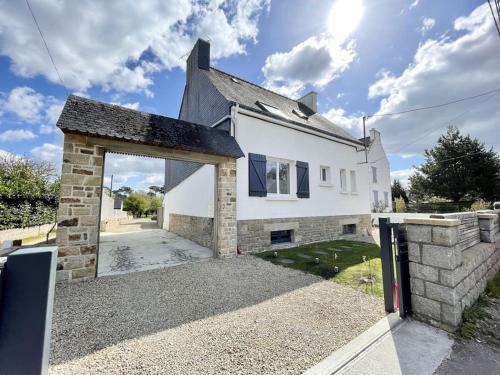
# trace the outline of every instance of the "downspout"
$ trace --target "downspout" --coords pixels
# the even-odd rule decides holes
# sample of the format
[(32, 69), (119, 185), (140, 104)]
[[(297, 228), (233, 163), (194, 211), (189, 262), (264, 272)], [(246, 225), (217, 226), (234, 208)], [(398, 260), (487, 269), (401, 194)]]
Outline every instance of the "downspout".
[(236, 129), (237, 119), (237, 115), (239, 111), (239, 103), (236, 103), (235, 105), (231, 107), (231, 124), (230, 133), (235, 139), (236, 137)]

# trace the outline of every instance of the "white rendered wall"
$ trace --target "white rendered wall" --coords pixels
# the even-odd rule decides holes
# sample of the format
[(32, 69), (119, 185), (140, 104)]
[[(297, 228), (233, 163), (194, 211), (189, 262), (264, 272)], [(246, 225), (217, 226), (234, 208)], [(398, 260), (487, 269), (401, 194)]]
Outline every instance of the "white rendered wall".
[(104, 190), (102, 196), (101, 211), (101, 215), (100, 220), (109, 220), (115, 218), (127, 218), (128, 214), (127, 212), (120, 209), (114, 209), (114, 198), (109, 196), (107, 190)]
[(169, 225), (169, 217), (170, 213), (203, 217), (213, 217), (214, 213), (214, 172), (215, 170), (213, 165), (205, 165), (198, 170), (171, 190), (165, 194), (164, 201), (164, 221), (163, 228), (168, 229)]
[[(368, 158), (369, 162), (368, 177), (370, 189), (369, 195), (370, 199), (370, 205), (372, 208), (375, 204), (373, 190), (378, 191), (379, 201), (384, 201), (384, 192), (388, 193), (388, 206), (384, 211), (392, 212), (391, 178), (390, 175), (390, 165), (382, 145), (380, 133), (372, 129), (370, 132), (370, 137), (373, 141), (369, 149)], [(377, 183), (373, 182), (372, 172), (371, 167), (373, 166), (377, 168)]]
[[(246, 156), (237, 160), (237, 220), (243, 220), (252, 219), (342, 215), (370, 213), (369, 190), (368, 181), (366, 177), (366, 164), (360, 164), (364, 159), (364, 152), (357, 152), (355, 148), (323, 138), (251, 117), (239, 113), (235, 126), (235, 138)], [(274, 200), (269, 197), (250, 197), (248, 189), (248, 153), (256, 153), (292, 161), (291, 191), (293, 198), (285, 200)], [(296, 188), (295, 161), (309, 162), (310, 198), (306, 199), (296, 198)], [(320, 179), (320, 166), (329, 166), (331, 173), (331, 186), (321, 186)], [(341, 193), (340, 188), (340, 168), (347, 169), (347, 193)], [(357, 193), (350, 193), (350, 170), (355, 170), (357, 178)]]

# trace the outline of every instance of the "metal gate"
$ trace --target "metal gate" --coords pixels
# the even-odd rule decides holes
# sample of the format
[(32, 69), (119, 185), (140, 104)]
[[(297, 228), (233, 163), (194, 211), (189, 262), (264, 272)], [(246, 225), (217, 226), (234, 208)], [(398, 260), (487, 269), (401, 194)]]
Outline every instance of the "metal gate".
[(395, 223), (390, 223), (390, 218), (379, 218), (381, 254), (385, 308), (387, 312), (392, 313), (399, 309), (399, 313), (402, 319), (411, 314), (411, 299), (408, 248), (405, 225)]

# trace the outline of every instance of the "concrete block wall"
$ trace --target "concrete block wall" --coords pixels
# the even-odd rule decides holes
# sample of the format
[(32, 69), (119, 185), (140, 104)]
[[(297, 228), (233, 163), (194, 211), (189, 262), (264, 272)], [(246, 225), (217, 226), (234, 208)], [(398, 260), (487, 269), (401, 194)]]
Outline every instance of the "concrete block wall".
[(409, 250), (412, 303), (414, 315), (418, 318), (441, 328), (451, 331), (456, 330), (461, 322), (463, 310), (474, 302), (485, 289), (487, 280), (495, 275), (500, 268), (500, 234), (498, 234), (498, 226), (499, 212), (485, 214), (471, 213), (450, 215), (425, 219), (405, 219)]
[(175, 233), (184, 238), (186, 238), (204, 247), (213, 248), (213, 218), (176, 214), (171, 213), (169, 216), (169, 232)]

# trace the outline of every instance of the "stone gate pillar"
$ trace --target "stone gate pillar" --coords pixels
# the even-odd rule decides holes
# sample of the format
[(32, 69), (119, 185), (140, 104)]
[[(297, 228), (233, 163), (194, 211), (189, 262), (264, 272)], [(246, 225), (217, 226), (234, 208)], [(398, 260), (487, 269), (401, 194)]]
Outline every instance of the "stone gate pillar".
[(99, 146), (88, 146), (86, 137), (72, 134), (64, 133), (64, 144), (61, 180), (61, 191), (57, 219), (58, 223), (57, 234), (58, 255), (57, 270), (57, 281), (83, 280), (96, 277), (96, 258), (98, 239), (100, 204), (104, 153), (104, 149)]
[(237, 239), (236, 196), (236, 159), (229, 159), (226, 162), (217, 164), (217, 187), (216, 185), (217, 192), (216, 197), (217, 199), (215, 216), (216, 214), (217, 239), (216, 243), (217, 257), (223, 258), (237, 256)]

